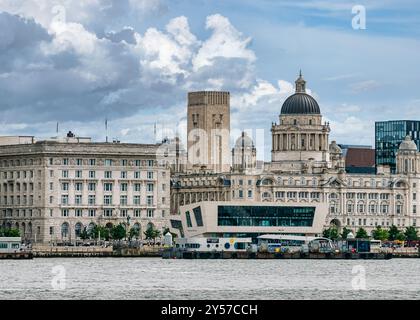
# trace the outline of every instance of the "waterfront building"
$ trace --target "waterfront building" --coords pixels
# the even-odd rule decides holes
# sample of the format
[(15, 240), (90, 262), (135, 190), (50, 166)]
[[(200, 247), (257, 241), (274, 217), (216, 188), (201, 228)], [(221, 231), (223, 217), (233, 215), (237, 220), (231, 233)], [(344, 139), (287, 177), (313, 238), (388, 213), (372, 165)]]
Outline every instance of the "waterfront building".
[(157, 156), (162, 144), (140, 144), (92, 142), (90, 138), (79, 138), (70, 132), (66, 137), (38, 141), (33, 137), (0, 138), (0, 223), (3, 227), (19, 229), (24, 240), (44, 243), (76, 240), (85, 228), (89, 231), (96, 223), (108, 227), (121, 223), (126, 223), (127, 228), (137, 228), (142, 238), (146, 229), (152, 226), (161, 231), (168, 226), (170, 187), (170, 170), (165, 160)]
[(182, 206), (178, 218), (171, 216), (171, 228), (177, 232), (179, 236), (190, 237), (222, 238), (247, 237), (254, 239), (261, 235), (280, 233), (313, 236), (321, 234), (323, 229), (327, 209), (326, 204), (322, 202), (305, 203), (291, 203), (283, 205), (274, 204), (269, 202), (241, 201), (206, 201)]
[(391, 120), (389, 121), (379, 121), (375, 123), (375, 147), (376, 153), (375, 157), (376, 167), (388, 166), (393, 174), (396, 172), (396, 159), (398, 148), (407, 135), (412, 139), (417, 146), (418, 150), (420, 147), (420, 121), (406, 120)]
[[(259, 170), (252, 168), (254, 161), (243, 161), (246, 152), (250, 159), (254, 159), (253, 143), (248, 138), (240, 137), (232, 153), (233, 163), (231, 169), (220, 172), (211, 172), (199, 171), (173, 174), (171, 180), (171, 214), (181, 214), (181, 217), (171, 216), (172, 222), (185, 230), (189, 230), (186, 218), (186, 212), (193, 212), (195, 207), (202, 206), (202, 213), (211, 217), (203, 217), (203, 221), (212, 221), (208, 225), (212, 233), (221, 233), (232, 234), (237, 230), (242, 233), (237, 226), (219, 226), (216, 206), (231, 202), (235, 205), (269, 205), (275, 207), (288, 207), (295, 206), (316, 208), (315, 215), (322, 217), (324, 229), (335, 224), (339, 229), (346, 227), (355, 232), (360, 226), (370, 232), (377, 226), (388, 227), (392, 225), (402, 228), (410, 226), (419, 227), (418, 195), (420, 191), (420, 165), (418, 148), (409, 135), (395, 152), (397, 165), (394, 173), (384, 170), (377, 173), (347, 172), (343, 151), (335, 141), (329, 142), (330, 125), (322, 120), (321, 110), (316, 100), (305, 91), (306, 83), (301, 74), (296, 81), (296, 92), (285, 100), (281, 108), (278, 122), (271, 125), (272, 141), (272, 159)], [(312, 234), (315, 229), (297, 230), (274, 225), (266, 229), (262, 226), (247, 226), (247, 234), (252, 229), (256, 233), (267, 231), (281, 233), (299, 233)], [(321, 232), (321, 228), (315, 224), (316, 232)]]

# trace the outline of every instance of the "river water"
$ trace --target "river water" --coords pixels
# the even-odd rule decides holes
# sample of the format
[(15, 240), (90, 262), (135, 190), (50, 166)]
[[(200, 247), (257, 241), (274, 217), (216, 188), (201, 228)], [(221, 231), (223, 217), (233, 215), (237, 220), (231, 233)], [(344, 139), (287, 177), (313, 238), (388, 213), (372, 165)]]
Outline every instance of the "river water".
[(420, 299), (420, 259), (364, 260), (165, 260), (157, 258), (37, 258), (32, 260), (0, 260), (0, 299), (7, 299)]

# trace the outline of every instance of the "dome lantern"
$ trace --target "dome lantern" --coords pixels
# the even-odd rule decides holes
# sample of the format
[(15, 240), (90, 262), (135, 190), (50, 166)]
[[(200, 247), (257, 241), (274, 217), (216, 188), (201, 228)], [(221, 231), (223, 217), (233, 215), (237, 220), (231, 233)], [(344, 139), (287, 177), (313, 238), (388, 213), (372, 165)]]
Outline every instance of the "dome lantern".
[(295, 115), (316, 114), (320, 115), (320, 109), (318, 104), (316, 100), (310, 95), (306, 93), (306, 82), (303, 77), (301, 71), (298, 78), (295, 82), (295, 93), (287, 98), (283, 104), (281, 110), (281, 115)]

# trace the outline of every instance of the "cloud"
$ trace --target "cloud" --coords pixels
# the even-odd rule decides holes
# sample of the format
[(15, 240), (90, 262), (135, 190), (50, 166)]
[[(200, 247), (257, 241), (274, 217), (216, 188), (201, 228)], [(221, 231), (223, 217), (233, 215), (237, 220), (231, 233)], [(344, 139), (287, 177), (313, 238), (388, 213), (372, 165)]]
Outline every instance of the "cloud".
[[(8, 27), (0, 29), (0, 37), (3, 49), (0, 53), (0, 59), (6, 62), (0, 68), (4, 69), (0, 75), (0, 114), (5, 124), (6, 131), (48, 136), (55, 134), (55, 122), (79, 134), (103, 137), (102, 131), (93, 123), (101, 123), (106, 117), (113, 126), (115, 136), (123, 137), (127, 141), (154, 139), (149, 127), (156, 121), (165, 121), (168, 127), (185, 126), (186, 92), (193, 90), (230, 90), (233, 98), (232, 109), (246, 109), (262, 102), (274, 110), (290, 90), (291, 85), (283, 80), (275, 84), (256, 77), (255, 66), (256, 57), (251, 48), (251, 38), (246, 37), (233, 26), (227, 18), (217, 14), (206, 17), (206, 27), (211, 33), (206, 39), (200, 39), (191, 31), (188, 20), (184, 15), (170, 19), (163, 29), (149, 28), (142, 33), (130, 26), (99, 34), (88, 28), (95, 18), (91, 10), (108, 10), (103, 1), (87, 4), (81, 9), (81, 18), (72, 19), (72, 12), (66, 12), (67, 17), (55, 18), (50, 16), (50, 6), (41, 1), (31, 1), (14, 8), (23, 15), (37, 3), (40, 7), (35, 12), (35, 20), (8, 13), (0, 14), (0, 24)], [(111, 0), (108, 5), (115, 6)], [(158, 113), (165, 116), (155, 117)]]
[(357, 93), (365, 92), (374, 90), (380, 87), (380, 83), (378, 81), (374, 80), (367, 80), (365, 81), (358, 82), (356, 83), (352, 83), (350, 86), (350, 90), (351, 88), (352, 92)]
[(213, 65), (213, 61), (219, 57), (228, 58), (236, 58), (243, 59), (251, 63), (255, 61), (256, 58), (254, 52), (248, 48), (252, 38), (244, 38), (242, 34), (234, 27), (227, 18), (217, 14), (207, 17), (206, 28), (212, 30), (213, 32), (210, 38), (205, 41), (193, 60), (193, 66), (195, 71), (203, 67)]

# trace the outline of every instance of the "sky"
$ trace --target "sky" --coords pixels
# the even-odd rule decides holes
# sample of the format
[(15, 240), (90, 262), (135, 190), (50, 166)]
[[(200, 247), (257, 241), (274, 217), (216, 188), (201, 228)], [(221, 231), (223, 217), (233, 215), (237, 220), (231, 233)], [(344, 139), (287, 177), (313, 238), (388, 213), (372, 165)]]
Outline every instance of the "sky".
[[(243, 129), (249, 131), (257, 141), (258, 159), (269, 160), (271, 145), (270, 130), (272, 122), (277, 122), (282, 104), (294, 91), (294, 82), (301, 68), (309, 92), (318, 100), (324, 118), (331, 126), (330, 139), (343, 144), (374, 144), (374, 122), (379, 120), (420, 119), (420, 7), (417, 0), (323, 1), (259, 0), (0, 0), (0, 135), (33, 135), (40, 138), (56, 136), (57, 121), (61, 137), (70, 130), (79, 136), (90, 136), (96, 141), (105, 141), (105, 119), (108, 119), (108, 136), (124, 142), (153, 143), (163, 137), (178, 134), (185, 140), (187, 92), (197, 90), (226, 90), (231, 92), (231, 144)], [(351, 12), (355, 5), (362, 5), (366, 13), (365, 28), (353, 28), (357, 13)], [(262, 129), (264, 140), (256, 137)], [(158, 136), (153, 133), (156, 124)]]

